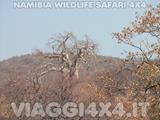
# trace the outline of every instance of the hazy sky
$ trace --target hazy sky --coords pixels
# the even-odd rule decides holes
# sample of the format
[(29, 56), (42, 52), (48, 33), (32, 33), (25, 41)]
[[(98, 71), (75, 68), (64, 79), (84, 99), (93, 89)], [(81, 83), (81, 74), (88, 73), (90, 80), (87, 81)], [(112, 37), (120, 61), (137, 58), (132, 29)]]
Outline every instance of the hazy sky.
[[(46, 50), (47, 46), (46, 44), (48, 40), (53, 34), (58, 33), (62, 33), (66, 31), (70, 31), (75, 33), (78, 37), (82, 38), (84, 34), (87, 34), (99, 44), (100, 54), (111, 56), (115, 56), (119, 57), (124, 49), (129, 49), (122, 45), (118, 45), (116, 41), (112, 39), (112, 32), (116, 32), (121, 30), (124, 26), (129, 24), (135, 17), (135, 12), (142, 14), (145, 10), (144, 8), (138, 9), (129, 8), (117, 9), (17, 9), (13, 8), (13, 0), (0, 0), (0, 60), (6, 59), (11, 57), (33, 52), (35, 48)], [(160, 2), (159, 0), (144, 0), (148, 3), (156, 5)]]

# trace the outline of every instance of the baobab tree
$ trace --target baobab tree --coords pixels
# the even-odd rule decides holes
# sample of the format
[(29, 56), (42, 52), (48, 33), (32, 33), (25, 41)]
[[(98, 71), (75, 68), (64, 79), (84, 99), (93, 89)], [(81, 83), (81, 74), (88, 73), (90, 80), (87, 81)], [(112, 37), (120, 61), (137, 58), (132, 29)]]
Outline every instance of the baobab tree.
[[(133, 50), (135, 51), (130, 51), (128, 52), (128, 56), (126, 60), (126, 62), (132, 63), (135, 67), (134, 72), (136, 73), (137, 77), (134, 83), (134, 89), (136, 93), (136, 95), (140, 94), (141, 98), (140, 99), (144, 98), (145, 101), (147, 101), (151, 102), (151, 107), (150, 114), (151, 112), (150, 118), (154, 120), (159, 120), (160, 116), (160, 107), (159, 109), (160, 101), (160, 72), (160, 43), (160, 8), (159, 6), (155, 8), (154, 8), (150, 6), (146, 12), (141, 16), (137, 16), (134, 22), (128, 27), (124, 27), (122, 31), (117, 33), (114, 33), (114, 37), (118, 40), (119, 43), (122, 43), (130, 46), (135, 49)], [(145, 38), (145, 40), (139, 40), (143, 38)]]
[(64, 77), (67, 78), (71, 78), (75, 76), (77, 78), (79, 78), (79, 74), (78, 70), (82, 63), (83, 64), (87, 64), (88, 60), (89, 60), (88, 58), (92, 56), (95, 56), (97, 51), (97, 46), (93, 41), (88, 38), (88, 36), (85, 37), (85, 40), (78, 40), (73, 34), (73, 33), (68, 32), (64, 34), (59, 34), (55, 37), (50, 38), (48, 45), (52, 48), (52, 52), (48, 53), (41, 53), (41, 54), (47, 61), (47, 63), (43, 65), (40, 69), (41, 69), (41, 73), (39, 74), (39, 78), (40, 77), (52, 71), (61, 72)]

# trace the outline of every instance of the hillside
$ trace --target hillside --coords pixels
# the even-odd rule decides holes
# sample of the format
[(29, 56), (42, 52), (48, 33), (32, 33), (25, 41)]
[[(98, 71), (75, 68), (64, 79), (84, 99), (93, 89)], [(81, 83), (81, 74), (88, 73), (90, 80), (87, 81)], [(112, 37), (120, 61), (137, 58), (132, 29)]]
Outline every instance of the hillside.
[[(30, 55), (25, 55), (17, 57), (13, 57), (9, 59), (0, 62), (0, 86), (1, 98), (6, 99), (0, 103), (2, 105), (3, 102), (8, 105), (13, 102), (24, 101), (33, 103), (37, 101), (45, 102), (54, 101), (61, 101), (62, 103), (68, 100), (83, 102), (88, 103), (91, 98), (94, 101), (111, 101), (116, 103), (117, 96), (123, 102), (128, 99), (128, 94), (131, 83), (133, 76), (129, 70), (125, 70), (121, 71), (121, 69), (124, 65), (123, 60), (116, 58), (111, 57), (97, 56), (89, 61), (89, 64), (81, 66), (79, 71), (80, 77), (79, 79), (74, 79), (71, 83), (68, 81), (72, 86), (67, 87), (65, 82), (61, 81), (61, 76), (59, 73), (53, 72), (50, 73), (45, 76), (37, 83), (32, 78), (32, 73), (35, 68), (40, 66), (42, 60), (41, 56), (34, 54)], [(0, 117), (6, 119), (6, 116), (4, 115), (4, 111), (8, 111), (5, 113), (10, 115), (8, 116), (13, 116), (12, 120), (16, 116), (14, 116), (10, 107), (3, 109), (3, 106), (1, 109)], [(63, 93), (63, 97), (67, 97), (68, 98), (58, 98), (57, 95), (62, 94), (59, 87), (65, 87), (66, 85), (66, 89), (71, 91), (73, 95), (68, 95), (67, 93)], [(114, 81), (110, 81), (110, 77), (112, 80)], [(56, 65), (56, 60), (55, 63)]]

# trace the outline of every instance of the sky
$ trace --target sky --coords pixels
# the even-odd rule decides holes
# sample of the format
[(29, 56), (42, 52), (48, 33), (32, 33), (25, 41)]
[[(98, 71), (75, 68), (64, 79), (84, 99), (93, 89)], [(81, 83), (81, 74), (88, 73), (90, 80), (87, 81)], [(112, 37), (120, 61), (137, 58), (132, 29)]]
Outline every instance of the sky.
[[(112, 33), (120, 31), (125, 26), (130, 24), (134, 19), (136, 15), (135, 13), (142, 14), (146, 8), (129, 8), (131, 7), (116, 9), (118, 8), (98, 9), (54, 9), (56, 8), (48, 9), (18, 9), (14, 8), (13, 4), (13, 0), (0, 0), (0, 60), (7, 59), (14, 56), (25, 55), (23, 54), (33, 53), (35, 49), (39, 49), (44, 51), (48, 50), (47, 43), (49, 38), (53, 35), (57, 33), (71, 32), (75, 33), (76, 36), (81, 39), (86, 34), (96, 42), (99, 46), (99, 54), (103, 55), (108, 56), (120, 57), (122, 52), (128, 48), (126, 46), (117, 44), (117, 41), (114, 39), (112, 39)], [(160, 0), (140, 0), (144, 1), (148, 4), (157, 5), (160, 1)], [(136, 1), (134, 0), (128, 0), (131, 1)], [(17, 0), (15, 1), (21, 1)], [(53, 1), (55, 0), (50, 0)]]

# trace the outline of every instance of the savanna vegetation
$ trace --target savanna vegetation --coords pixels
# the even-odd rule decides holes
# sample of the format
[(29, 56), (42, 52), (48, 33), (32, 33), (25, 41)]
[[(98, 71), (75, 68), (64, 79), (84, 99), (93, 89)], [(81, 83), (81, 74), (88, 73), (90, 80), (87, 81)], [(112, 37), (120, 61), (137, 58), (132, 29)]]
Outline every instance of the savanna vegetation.
[(70, 32), (62, 34), (57, 34), (50, 39), (49, 44), (51, 51), (47, 53), (37, 50), (35, 53), (18, 57), (14, 57), (0, 62), (0, 120), (71, 120), (71, 118), (68, 118), (62, 115), (56, 118), (52, 118), (47, 116), (45, 118), (38, 116), (33, 118), (22, 115), (21, 117), (17, 118), (13, 112), (11, 105), (12, 102), (18, 103), (22, 102), (28, 102), (33, 104), (36, 102), (40, 102), (44, 105), (52, 101), (58, 102), (62, 105), (69, 101), (72, 101), (76, 103), (82, 103), (89, 104), (92, 102), (110, 102), (114, 105), (120, 102), (124, 103), (125, 112), (132, 112), (132, 103), (137, 102), (148, 102), (150, 105), (148, 109), (146, 118), (140, 115), (133, 117), (126, 117), (125, 115), (121, 117), (117, 116), (107, 117), (108, 116), (101, 117), (95, 116), (97, 117), (85, 116), (83, 117), (75, 116), (72, 120), (124, 120), (160, 120), (160, 46), (160, 8), (158, 5), (156, 8), (150, 7), (142, 16), (137, 16), (133, 22), (126, 27), (122, 28), (122, 31), (113, 33), (113, 38), (118, 41), (119, 44), (124, 44), (129, 46), (134, 50), (125, 52), (126, 58), (122, 59), (118, 58), (101, 56), (97, 54), (98, 48), (97, 44), (86, 35), (83, 40), (79, 40), (74, 34)]

